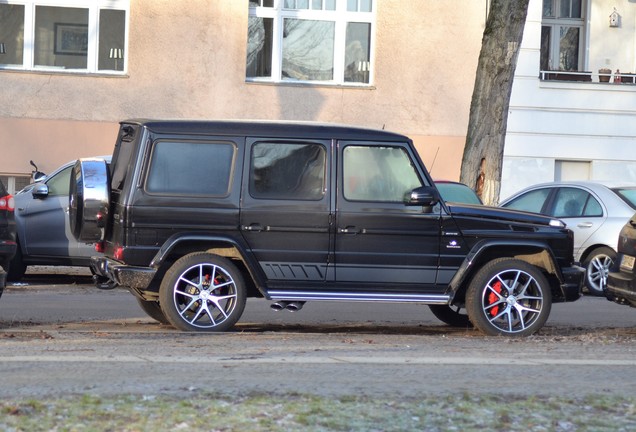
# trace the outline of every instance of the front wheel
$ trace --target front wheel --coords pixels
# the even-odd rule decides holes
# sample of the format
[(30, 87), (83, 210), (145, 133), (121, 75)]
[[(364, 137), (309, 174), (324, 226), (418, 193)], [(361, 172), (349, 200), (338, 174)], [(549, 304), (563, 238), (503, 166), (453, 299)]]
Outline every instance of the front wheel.
[(615, 251), (608, 247), (600, 247), (593, 250), (584, 261), (584, 266), (586, 270), (585, 285), (590, 295), (600, 296), (604, 295), (604, 289), (607, 282), (607, 277), (617, 255)]
[(239, 319), (243, 312), (246, 301), (246, 291), (241, 272), (227, 259), (213, 254), (202, 252), (197, 252), (185, 256), (176, 261), (166, 273), (162, 281), (159, 292), (159, 303), (166, 318), (175, 328), (186, 331), (225, 331), (231, 328)]
[(488, 335), (525, 336), (533, 334), (543, 327), (549, 316), (551, 308), (551, 294), (550, 287), (546, 278), (538, 268), (523, 261), (511, 258), (500, 258), (488, 263), (478, 271), (469, 286), (466, 295), (466, 306), (469, 318), (476, 328)]

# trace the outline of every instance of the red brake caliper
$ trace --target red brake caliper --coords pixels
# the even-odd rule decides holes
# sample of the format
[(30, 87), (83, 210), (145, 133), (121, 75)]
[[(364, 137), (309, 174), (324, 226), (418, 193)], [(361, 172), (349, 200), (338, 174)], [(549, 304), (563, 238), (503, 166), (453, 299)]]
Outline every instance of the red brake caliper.
[[(491, 292), (488, 297), (488, 305), (491, 305), (497, 302), (499, 298), (494, 292)], [(500, 294), (502, 289), (501, 287), (501, 283), (502, 282), (498, 281), (493, 284), (492, 289), (498, 293), (499, 294)], [(499, 306), (494, 306), (494, 307), (490, 309), (490, 313), (493, 317), (497, 315), (499, 310)]]

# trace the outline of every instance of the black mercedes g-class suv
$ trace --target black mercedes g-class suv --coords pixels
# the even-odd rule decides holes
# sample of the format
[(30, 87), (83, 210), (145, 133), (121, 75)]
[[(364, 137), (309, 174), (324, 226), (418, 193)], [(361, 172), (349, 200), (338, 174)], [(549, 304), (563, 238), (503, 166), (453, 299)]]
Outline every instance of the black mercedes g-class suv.
[(170, 121), (132, 120), (121, 123), (110, 167), (102, 160), (78, 160), (71, 177), (70, 224), (77, 239), (95, 243), (104, 256), (93, 258), (92, 267), (98, 287), (126, 286), (135, 296), (151, 318), (190, 331), (226, 331), (240, 319), (247, 297), (262, 297), (274, 301), (273, 308), (299, 309), (308, 300), (426, 303), (440, 320), (454, 326), (472, 325), (488, 335), (530, 335), (543, 327), (554, 302), (574, 301), (580, 297), (583, 270), (573, 262), (573, 235), (562, 222), (539, 215), (487, 207), (443, 202), (409, 137), (385, 131), (314, 123), (228, 121)]

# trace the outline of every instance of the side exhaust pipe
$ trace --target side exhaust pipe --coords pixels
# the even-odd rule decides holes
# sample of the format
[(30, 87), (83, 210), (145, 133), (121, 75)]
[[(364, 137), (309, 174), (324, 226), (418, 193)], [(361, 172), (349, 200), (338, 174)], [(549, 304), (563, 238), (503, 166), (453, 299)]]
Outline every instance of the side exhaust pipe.
[(295, 301), (293, 302), (289, 302), (286, 307), (287, 310), (291, 312), (297, 312), (297, 311), (301, 310), (304, 305), (305, 302), (303, 301)]
[(275, 311), (280, 311), (286, 309), (289, 304), (289, 302), (285, 301), (278, 301), (273, 303), (269, 306)]
[(291, 312), (295, 312), (301, 310), (304, 305), (305, 301), (276, 301), (269, 306), (275, 311), (280, 311), (285, 309)]

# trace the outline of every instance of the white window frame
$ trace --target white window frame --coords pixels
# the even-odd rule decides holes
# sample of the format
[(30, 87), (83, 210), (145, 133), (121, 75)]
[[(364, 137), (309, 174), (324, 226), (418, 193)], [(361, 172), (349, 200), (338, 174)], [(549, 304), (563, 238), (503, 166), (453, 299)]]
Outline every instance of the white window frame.
[[(374, 69), (377, 0), (372, 0), (372, 12), (347, 12), (347, 0), (336, 0), (336, 7), (335, 11), (325, 10), (298, 10), (284, 9), (284, 0), (273, 0), (273, 7), (249, 7), (249, 17), (268, 18), (273, 18), (273, 31), (271, 77), (246, 77), (246, 82), (261, 82), (285, 84), (330, 85), (360, 87), (372, 87), (374, 80)], [(301, 80), (282, 80), (282, 73), (283, 25), (286, 18), (335, 22), (333, 72), (333, 79), (327, 81), (311, 80), (307, 81)], [(364, 83), (344, 81), (346, 32), (348, 23), (361, 23), (370, 24), (369, 69), (369, 83)]]
[(579, 62), (576, 71), (585, 71), (587, 63), (587, 51), (588, 39), (587, 30), (589, 26), (587, 19), (589, 15), (589, 5), (592, 0), (581, 0), (581, 18), (559, 18), (558, 15), (562, 1), (571, 1), (569, 0), (554, 0), (555, 17), (543, 17), (543, 8), (542, 15), (541, 27), (551, 27), (550, 46), (550, 55), (548, 59), (548, 71), (556, 71), (560, 70), (560, 31), (561, 27), (575, 27), (579, 29), (579, 48), (578, 56)]
[[(127, 73), (130, 12), (130, 0), (0, 0), (0, 4), (6, 4), (23, 5), (25, 14), (24, 31), (23, 64), (19, 66), (13, 65), (0, 65), (0, 70), (6, 69), (13, 70), (39, 71), (69, 74), (125, 75)], [(35, 13), (38, 6), (58, 7), (62, 8), (67, 7), (88, 9), (88, 40), (87, 63), (86, 69), (60, 69), (53, 67), (34, 64), (35, 28)], [(108, 70), (98, 70), (99, 34), (99, 11), (104, 9), (119, 10), (125, 11), (126, 18), (125, 27), (125, 45), (122, 53), (124, 66), (122, 71)]]

